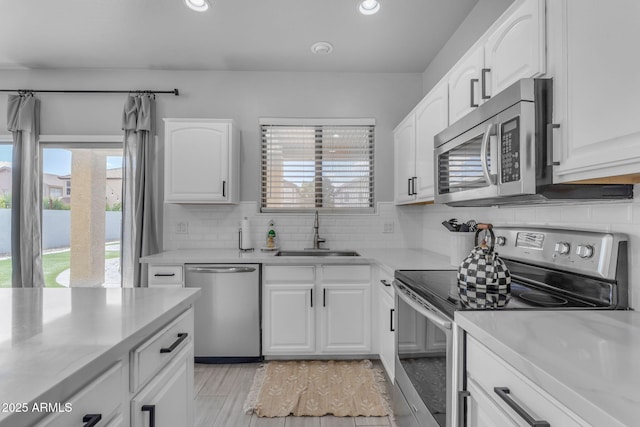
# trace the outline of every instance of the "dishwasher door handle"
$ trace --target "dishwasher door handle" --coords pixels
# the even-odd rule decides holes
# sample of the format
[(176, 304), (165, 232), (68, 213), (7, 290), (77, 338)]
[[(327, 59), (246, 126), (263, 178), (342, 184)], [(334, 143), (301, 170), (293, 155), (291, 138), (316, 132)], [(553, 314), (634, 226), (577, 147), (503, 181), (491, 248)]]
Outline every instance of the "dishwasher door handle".
[(248, 273), (255, 272), (257, 268), (251, 267), (188, 267), (187, 271), (191, 272), (204, 273)]

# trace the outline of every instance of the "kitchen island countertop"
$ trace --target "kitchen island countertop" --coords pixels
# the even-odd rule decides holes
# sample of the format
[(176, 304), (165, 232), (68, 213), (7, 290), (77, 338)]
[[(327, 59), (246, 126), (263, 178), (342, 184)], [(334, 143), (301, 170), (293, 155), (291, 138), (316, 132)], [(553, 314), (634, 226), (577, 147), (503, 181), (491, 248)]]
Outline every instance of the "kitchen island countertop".
[(521, 310), (517, 311), (456, 311), (455, 316), (456, 323), (483, 344), (568, 408), (594, 426), (638, 426), (640, 400), (640, 313), (633, 311), (597, 311), (593, 310), (531, 311)]
[[(27, 403), (30, 409), (34, 403), (63, 402), (70, 397), (69, 392), (89, 381), (112, 363), (115, 357), (157, 330), (191, 305), (200, 291), (193, 289), (91, 288), (49, 289), (21, 288), (17, 289), (0, 289), (0, 404), (7, 404), (7, 410), (0, 412), (0, 426), (23, 425), (23, 420), (34, 420), (47, 414), (15, 414), (8, 405)], [(16, 424), (16, 417), (20, 417), (20, 422)]]

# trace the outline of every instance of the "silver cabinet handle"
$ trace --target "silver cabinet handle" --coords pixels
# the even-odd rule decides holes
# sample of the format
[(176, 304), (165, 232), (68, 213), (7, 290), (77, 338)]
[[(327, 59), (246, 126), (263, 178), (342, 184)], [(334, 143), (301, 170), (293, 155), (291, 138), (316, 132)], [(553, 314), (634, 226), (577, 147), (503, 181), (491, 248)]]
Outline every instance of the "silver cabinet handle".
[(553, 160), (554, 152), (554, 129), (560, 128), (560, 124), (549, 123), (547, 126), (547, 166), (557, 166), (561, 163)]
[(206, 273), (248, 273), (256, 271), (256, 269), (252, 267), (190, 267), (186, 270), (191, 272)]
[(482, 99), (489, 99), (492, 97), (486, 93), (486, 88), (487, 84), (486, 80), (486, 76), (491, 70), (488, 68), (483, 68), (481, 72), (482, 81), (481, 84), (481, 95)]
[(387, 287), (391, 287), (391, 285), (387, 280), (383, 279), (380, 280), (380, 281), (383, 285)]
[(547, 421), (541, 420), (536, 420), (532, 417), (519, 405), (509, 396), (510, 389), (506, 387), (494, 387), (494, 392), (524, 420), (529, 426), (536, 427), (550, 427), (550, 425)]
[(158, 273), (154, 274), (154, 277), (174, 277), (175, 275), (175, 273)]
[(474, 108), (479, 106), (480, 105), (476, 103), (474, 98), (474, 91), (475, 83), (476, 85), (479, 81), (479, 79), (471, 79), (470, 82), (470, 107)]

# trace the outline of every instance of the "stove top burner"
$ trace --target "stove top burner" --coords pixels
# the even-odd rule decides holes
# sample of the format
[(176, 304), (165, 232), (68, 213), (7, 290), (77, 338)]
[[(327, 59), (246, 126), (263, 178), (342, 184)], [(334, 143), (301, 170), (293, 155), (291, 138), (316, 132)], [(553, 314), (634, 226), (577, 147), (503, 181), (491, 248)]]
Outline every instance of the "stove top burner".
[[(471, 309), (462, 304), (459, 298), (457, 290), (457, 272), (453, 270), (398, 270), (395, 277), (418, 296), (428, 302), (451, 318), (456, 310)], [(511, 280), (511, 297), (506, 306), (500, 309), (582, 309), (604, 307), (604, 304), (595, 304), (590, 301), (569, 296), (556, 292), (550, 292), (519, 280)]]
[(524, 292), (518, 295), (521, 299), (538, 304), (544, 307), (555, 306), (553, 307), (567, 305), (568, 301), (567, 299), (552, 295), (538, 292), (530, 291), (532, 292)]

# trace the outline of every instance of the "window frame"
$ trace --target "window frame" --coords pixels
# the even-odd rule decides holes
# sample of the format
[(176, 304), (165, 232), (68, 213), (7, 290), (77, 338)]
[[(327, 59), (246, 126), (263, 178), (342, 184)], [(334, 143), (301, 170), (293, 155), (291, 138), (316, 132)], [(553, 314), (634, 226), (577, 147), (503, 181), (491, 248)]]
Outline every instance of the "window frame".
[[(308, 213), (316, 211), (325, 213), (346, 214), (374, 214), (376, 210), (375, 183), (375, 134), (376, 120), (372, 118), (277, 118), (268, 117), (259, 119), (260, 151), (259, 156), (261, 163), (259, 188), (260, 192), (259, 209), (260, 213), (277, 213), (281, 214), (294, 213)], [(314, 127), (318, 128), (336, 126), (351, 126), (372, 127), (370, 162), (370, 207), (327, 207), (319, 206), (322, 201), (322, 172), (316, 172), (314, 180), (316, 207), (265, 207), (264, 191), (265, 181), (264, 167), (262, 163), (262, 155), (265, 143), (262, 136), (262, 129), (264, 125), (269, 126)], [(318, 158), (314, 159), (317, 165)]]

